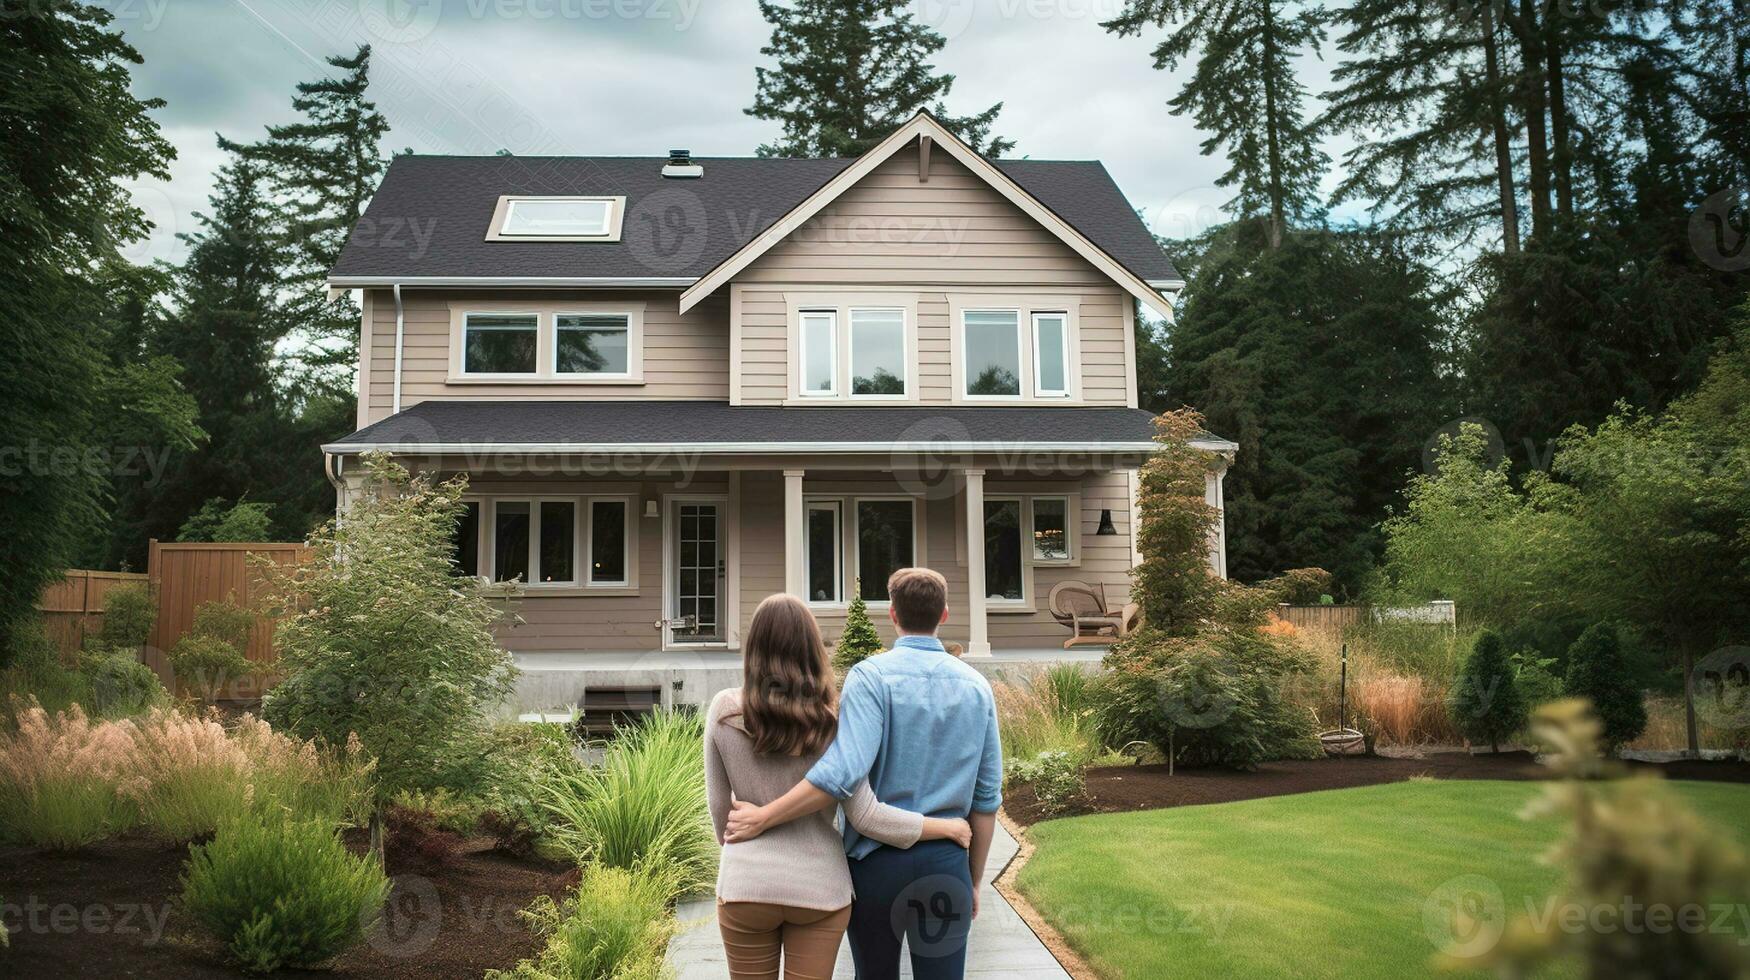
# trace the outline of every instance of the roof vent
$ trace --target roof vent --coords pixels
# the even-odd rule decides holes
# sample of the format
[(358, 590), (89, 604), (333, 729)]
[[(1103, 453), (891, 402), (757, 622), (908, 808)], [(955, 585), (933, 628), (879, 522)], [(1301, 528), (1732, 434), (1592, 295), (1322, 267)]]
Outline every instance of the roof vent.
[(669, 155), (668, 161), (662, 170), (662, 175), (666, 178), (699, 178), (703, 176), (703, 167), (693, 163), (689, 149), (671, 149)]

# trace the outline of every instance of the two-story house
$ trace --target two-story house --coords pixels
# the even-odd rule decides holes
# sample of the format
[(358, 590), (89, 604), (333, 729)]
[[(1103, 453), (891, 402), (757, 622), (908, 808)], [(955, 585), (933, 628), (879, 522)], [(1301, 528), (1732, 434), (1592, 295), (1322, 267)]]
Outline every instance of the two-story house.
[[(885, 635), (884, 584), (892, 569), (922, 563), (946, 574), (952, 615), (943, 635), (973, 658), (1057, 651), (1068, 634), (1045, 605), (1052, 586), (1069, 578), (1093, 584), (1121, 605), (1136, 556), (1132, 521), (1137, 469), (1152, 447), (1151, 416), (1138, 408), (1133, 323), (1139, 304), (1170, 317), (1164, 294), (1183, 283), (1100, 163), (984, 159), (924, 113), (860, 159), (401, 156), (395, 160), (331, 273), (330, 287), (363, 293), (358, 431), (324, 448), (342, 502), (359, 481), (358, 452), (387, 449), (417, 468), (467, 472), (472, 483), (457, 556), (465, 572), (525, 583), (519, 624), (502, 637), (531, 675), (545, 674), (555, 703), (611, 676), (692, 700), (735, 680), (740, 636), (758, 600), (780, 590), (807, 597), (830, 643), (840, 631), (848, 602), (860, 593)], [(680, 674), (690, 667), (729, 672), (700, 689)], [(1211, 436), (1204, 448), (1231, 458), (1234, 445)], [(1216, 537), (1210, 562), (1223, 572), (1223, 542)], [(552, 685), (560, 671), (596, 675)], [(1219, 506), (1219, 473), (1207, 493)]]

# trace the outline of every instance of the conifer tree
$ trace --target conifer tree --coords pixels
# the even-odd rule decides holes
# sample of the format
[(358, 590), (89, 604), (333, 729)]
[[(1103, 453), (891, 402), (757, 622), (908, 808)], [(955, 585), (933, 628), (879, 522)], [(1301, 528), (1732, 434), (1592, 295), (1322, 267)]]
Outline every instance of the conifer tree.
[(1304, 115), (1306, 89), (1294, 70), (1295, 59), (1316, 50), (1324, 34), (1322, 5), (1296, 0), (1128, 0), (1121, 15), (1102, 26), (1120, 36), (1140, 35), (1145, 26), (1169, 27), (1172, 33), (1153, 50), (1155, 68), (1175, 71), (1181, 63), (1195, 60), (1192, 75), (1169, 104), (1174, 115), (1189, 115), (1207, 136), (1202, 145), (1203, 155), (1223, 154), (1230, 166), (1216, 182), (1237, 192), (1226, 208), (1238, 218), (1264, 217), (1270, 248), (1277, 248), (1289, 226), (1322, 215), (1317, 185), (1329, 163)]
[(371, 48), (364, 44), (353, 55), (328, 58), (337, 75), (299, 84), (291, 105), (304, 117), (295, 123), (268, 127), (266, 139), (245, 149), (267, 183), (275, 204), (276, 233), (286, 258), (278, 282), (289, 330), (303, 341), (300, 359), (305, 381), (324, 383), (334, 391), (351, 391), (351, 372), (357, 365), (360, 310), (349, 296), (328, 300), (326, 278), (388, 164), (378, 149), (389, 123), (367, 97)]
[(862, 661), (882, 651), (884, 646), (876, 629), (868, 614), (867, 607), (860, 593), (860, 587), (856, 587), (852, 600), (847, 610), (845, 626), (834, 649), (833, 666), (841, 675)]
[(1493, 630), (1484, 630), (1478, 634), (1456, 681), (1452, 698), (1452, 716), (1466, 737), (1475, 742), (1487, 742), (1493, 752), (1498, 752), (1500, 743), (1523, 729), (1527, 720), (1527, 709), (1502, 640)]
[(1646, 729), (1647, 717), (1642, 692), (1629, 673), (1616, 628), (1610, 624), (1601, 622), (1593, 625), (1583, 632), (1568, 649), (1568, 666), (1564, 691), (1568, 696), (1588, 699), (1602, 724), (1602, 742), (1607, 753), (1614, 753), (1620, 746), (1637, 738)]
[(747, 115), (784, 124), (782, 138), (759, 148), (759, 155), (769, 157), (856, 156), (866, 152), (921, 110), (928, 109), (948, 128), (984, 156), (997, 157), (1012, 148), (1015, 142), (989, 134), (1002, 103), (970, 116), (951, 116), (943, 105), (954, 83), (954, 75), (938, 72), (929, 59), (943, 48), (946, 40), (928, 25), (916, 22), (905, 0), (799, 0), (793, 5), (760, 0), (761, 13), (774, 29), (761, 54), (777, 60), (777, 68), (757, 67), (757, 93)]

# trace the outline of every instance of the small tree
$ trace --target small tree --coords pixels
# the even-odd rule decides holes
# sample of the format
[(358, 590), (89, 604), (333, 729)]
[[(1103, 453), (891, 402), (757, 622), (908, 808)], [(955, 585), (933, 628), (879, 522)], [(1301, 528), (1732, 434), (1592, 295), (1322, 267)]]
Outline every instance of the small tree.
[(1203, 418), (1190, 408), (1161, 414), (1155, 421), (1157, 448), (1141, 469), (1137, 504), (1138, 546), (1143, 559), (1133, 572), (1133, 595), (1142, 609), (1146, 623), (1168, 635), (1192, 635), (1219, 608), (1225, 583), (1211, 571), (1208, 561), (1210, 542), (1221, 520), (1219, 512), (1205, 500), (1207, 477), (1220, 460), (1214, 454), (1195, 448), (1191, 442), (1203, 432)]
[(1602, 725), (1602, 742), (1608, 754), (1615, 754), (1620, 746), (1637, 738), (1645, 730), (1647, 719), (1642, 692), (1629, 676), (1628, 664), (1622, 653), (1618, 632), (1612, 624), (1599, 622), (1585, 630), (1569, 648), (1565, 693), (1571, 697), (1589, 699)]
[(833, 666), (841, 674), (846, 673), (858, 663), (882, 651), (884, 646), (876, 629), (868, 614), (867, 607), (860, 593), (860, 580), (854, 585), (855, 593), (847, 611), (845, 626), (834, 649)]
[(103, 621), (96, 641), (108, 651), (136, 655), (147, 642), (155, 624), (157, 611), (148, 586), (142, 584), (117, 587), (105, 594)]
[(452, 539), (463, 511), (464, 476), (435, 484), (429, 475), (414, 477), (385, 454), (365, 454), (366, 479), (356, 502), (340, 518), (327, 522), (311, 536), (312, 559), (304, 565), (264, 568), (277, 587), (282, 605), (274, 642), (286, 677), (265, 699), (264, 715), (276, 728), (342, 745), (352, 732), (377, 760), (378, 803), (371, 837), (380, 854), (380, 810), (389, 797), (403, 789), (474, 788), (488, 768), (488, 713), (509, 697), (516, 668), (491, 633), (502, 612), (490, 601), (489, 585), (452, 575)]
[(258, 542), (274, 540), (272, 528), (271, 503), (240, 500), (234, 505), (229, 505), (221, 498), (210, 498), (180, 526), (177, 540), (183, 542)]
[(1523, 697), (1517, 686), (1512, 665), (1499, 635), (1492, 630), (1484, 630), (1477, 635), (1472, 651), (1461, 670), (1451, 699), (1454, 718), (1465, 736), (1474, 742), (1487, 742), (1493, 751), (1498, 752), (1500, 742), (1522, 730), (1525, 725), (1527, 712)]

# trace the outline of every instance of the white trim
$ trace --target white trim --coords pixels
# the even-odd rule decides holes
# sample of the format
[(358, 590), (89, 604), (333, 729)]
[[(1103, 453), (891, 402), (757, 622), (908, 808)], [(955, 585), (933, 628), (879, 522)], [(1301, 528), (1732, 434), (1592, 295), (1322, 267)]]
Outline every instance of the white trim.
[[(966, 289), (948, 292), (950, 365), (950, 403), (963, 405), (1012, 404), (1062, 406), (1085, 406), (1083, 383), (1083, 343), (1080, 318), (1082, 296), (1057, 292), (1036, 292), (1018, 287), (1014, 289)], [(969, 395), (965, 392), (969, 353), (965, 319), (967, 313), (1013, 313), (1016, 318), (1018, 395)], [(1067, 394), (1042, 394), (1038, 392), (1033, 320), (1034, 316), (1060, 314), (1065, 317), (1066, 371)]]
[[(846, 342), (843, 359), (846, 378), (845, 397), (850, 400), (871, 401), (916, 401), (917, 395), (915, 341), (913, 324), (907, 308), (902, 306), (876, 306), (859, 304), (847, 307), (844, 328)], [(872, 313), (898, 313), (900, 318), (901, 368), (906, 374), (903, 378), (904, 390), (898, 394), (858, 394), (855, 390), (855, 340), (856, 316), (857, 312)]]
[[(636, 596), (640, 594), (636, 494), (618, 493), (590, 494), (558, 494), (494, 489), (488, 492), (467, 494), (461, 500), (481, 506), (477, 534), (477, 573), (490, 581), (496, 581), (496, 506), (503, 501), (530, 503), (530, 567), (523, 572), (525, 578), (520, 586), (530, 596)], [(538, 560), (539, 538), (539, 505), (544, 502), (565, 502), (574, 504), (573, 523), (573, 578), (565, 582), (542, 583), (527, 581)], [(626, 580), (621, 583), (591, 583), (589, 568), (591, 536), (593, 532), (593, 504), (598, 501), (624, 502), (628, 511), (625, 529), (625, 559)]]
[[(638, 519), (635, 495), (615, 496), (602, 495), (583, 498), (581, 523), (584, 531), (583, 553), (583, 585), (590, 590), (633, 588), (636, 582), (633, 544), (635, 524)], [(594, 507), (599, 503), (618, 503), (623, 507), (622, 528), (622, 566), (624, 578), (618, 581), (596, 581), (593, 565), (595, 538)]]
[[(616, 242), (620, 241), (626, 202), (626, 196), (554, 195), (500, 195), (484, 238), (487, 242)], [(597, 233), (553, 234), (522, 234), (505, 232), (503, 228), (518, 205), (532, 202), (578, 202), (603, 203), (607, 205), (603, 230)]]
[(400, 285), (395, 285), (392, 290), (395, 309), (395, 346), (393, 367), (392, 406), (391, 414), (398, 414), (402, 407), (401, 389), (402, 385), (404, 346), (404, 306)]
[(992, 653), (989, 642), (986, 597), (987, 591), (984, 556), (984, 470), (979, 468), (963, 469), (966, 562), (968, 590), (967, 610), (969, 635), (966, 653), (970, 656), (988, 656)]
[(371, 407), (371, 386), (372, 348), (374, 328), (374, 293), (370, 290), (361, 290), (361, 328), (359, 344), (359, 361), (357, 367), (355, 427), (362, 429), (369, 423)]
[(1158, 290), (1176, 292), (1185, 288), (1187, 284), (1185, 280), (1181, 279), (1153, 279), (1145, 281), (1147, 285)]
[[(845, 540), (844, 499), (840, 497), (805, 497), (801, 541), (803, 576), (803, 599), (813, 607), (835, 607), (845, 605), (848, 601), (845, 590), (844, 544)], [(809, 532), (809, 519), (815, 509), (831, 512), (833, 521), (833, 578), (832, 595), (822, 601), (814, 597), (808, 580), (811, 564), (809, 550), (813, 540)]]
[[(838, 495), (838, 499), (848, 501), (852, 519), (842, 521), (850, 547), (845, 551), (846, 571), (861, 568), (860, 540), (861, 523), (858, 510), (863, 503), (891, 502), (905, 502), (910, 505), (912, 534), (911, 539), (911, 564), (916, 567), (924, 548), (922, 521), (926, 516), (919, 504), (923, 498), (916, 495), (875, 493)], [(860, 595), (859, 575), (845, 574), (845, 582)], [(866, 606), (872, 609), (885, 609), (889, 607), (888, 600), (865, 600)], [(850, 602), (849, 592), (843, 592), (845, 606)]]
[[(878, 404), (918, 404), (921, 400), (918, 312), (919, 295), (911, 290), (885, 291), (857, 287), (855, 291), (783, 290), (786, 313), (786, 405), (814, 407)], [(852, 393), (852, 348), (851, 337), (853, 313), (860, 310), (898, 311), (901, 315), (903, 364), (906, 388), (902, 395), (860, 395)], [(834, 390), (830, 393), (804, 393), (803, 374), (806, 364), (802, 325), (804, 314), (831, 312), (835, 314), (833, 349)]]
[[(798, 333), (797, 337), (798, 357), (797, 397), (801, 399), (820, 399), (837, 398), (841, 394), (838, 338), (840, 317), (837, 309), (820, 309), (802, 308), (797, 311)], [(808, 384), (809, 348), (809, 336), (808, 323), (811, 318), (826, 320), (829, 376), (829, 386), (823, 390), (812, 389)]]
[(1139, 408), (1139, 390), (1137, 357), (1138, 353), (1136, 332), (1138, 328), (1140, 316), (1134, 297), (1124, 307), (1129, 320), (1123, 333), (1126, 379), (1126, 407)]
[[(969, 306), (956, 308), (955, 320), (956, 330), (952, 341), (959, 350), (958, 367), (954, 380), (953, 400), (964, 402), (1018, 402), (1027, 398), (1030, 389), (1028, 344), (1022, 336), (1022, 325), (1028, 316), (1018, 307), (994, 306)], [(968, 314), (1013, 314), (1015, 322), (1013, 332), (1016, 375), (1015, 380), (1016, 392), (1012, 394), (970, 394), (967, 389), (971, 373), (967, 318)]]
[[(1032, 372), (1033, 395), (1034, 399), (1069, 399), (1072, 394), (1071, 366), (1072, 350), (1070, 342), (1070, 317), (1067, 311), (1034, 310), (1029, 313), (1029, 337), (1033, 368)], [(1062, 387), (1058, 389), (1047, 389), (1044, 385), (1041, 372), (1044, 359), (1041, 355), (1040, 332), (1041, 319), (1056, 319), (1059, 323), (1059, 337), (1062, 372)]]
[(742, 384), (743, 370), (742, 331), (743, 287), (739, 284), (733, 284), (730, 289), (729, 308), (729, 403), (733, 406), (742, 405)]
[(339, 289), (402, 286), (431, 288), (454, 287), (517, 287), (540, 288), (568, 287), (621, 288), (681, 288), (697, 282), (696, 277), (564, 277), (512, 276), (332, 276), (327, 281), (329, 287)]
[(758, 236), (754, 238), (680, 295), (679, 312), (685, 313), (806, 222), (849, 188), (855, 185), (889, 157), (918, 137), (926, 135), (998, 192), (1118, 284), (1163, 315), (1171, 317), (1170, 306), (1155, 288), (1134, 274), (1049, 209), (923, 110)]
[[(661, 495), (663, 564), (660, 615), (662, 619), (661, 642), (663, 651), (729, 649), (730, 628), (725, 618), (728, 587), (729, 555), (727, 551), (727, 523), (730, 519), (729, 500), (727, 493), (674, 493)], [(717, 641), (679, 642), (674, 640), (672, 627), (667, 622), (675, 616), (675, 571), (674, 504), (683, 503), (715, 503), (719, 508), (719, 545), (725, 565), (724, 590), (718, 596), (718, 623), (724, 638)]]
[[(786, 453), (831, 455), (857, 453), (993, 453), (1016, 452), (1106, 453), (1151, 453), (1160, 447), (1154, 442), (1031, 442), (1027, 441), (953, 442), (864, 441), (860, 442), (771, 442), (549, 443), (401, 443), (397, 442), (331, 443), (320, 446), (325, 453), (354, 454), (373, 451), (423, 455), (531, 453), (632, 455), (686, 453), (704, 455), (763, 454)], [(1236, 447), (1224, 440), (1192, 442), (1192, 448), (1213, 452), (1231, 452)]]

